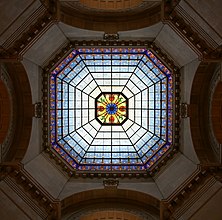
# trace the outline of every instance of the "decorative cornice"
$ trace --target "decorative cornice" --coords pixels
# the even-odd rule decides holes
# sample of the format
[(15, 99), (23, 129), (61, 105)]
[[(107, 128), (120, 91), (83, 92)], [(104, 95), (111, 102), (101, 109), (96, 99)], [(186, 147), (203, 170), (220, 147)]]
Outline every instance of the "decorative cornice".
[(188, 108), (189, 110), (189, 105), (186, 103), (181, 103), (180, 106), (180, 110), (181, 118), (185, 118), (189, 117), (189, 112)]
[[(59, 219), (60, 211), (60, 201), (53, 198), (32, 178), (28, 172), (24, 169), (22, 164), (10, 163), (1, 164), (0, 168), (1, 170), (1, 178), (2, 180), (13, 179), (16, 183), (16, 184), (20, 186), (20, 190), (22, 189), (23, 194), (25, 194), (27, 198), (32, 199), (30, 200), (35, 201), (35, 211), (39, 210), (38, 209), (37, 207), (41, 207), (45, 210), (47, 214), (49, 219)], [(41, 212), (40, 215), (42, 215)]]
[(173, 30), (181, 36), (186, 42), (198, 55), (200, 59), (203, 59), (203, 56), (208, 54), (210, 51), (211, 50), (204, 40), (200, 39), (197, 33), (194, 32), (191, 28), (189, 24), (187, 24), (183, 18), (179, 16), (179, 14), (175, 11), (174, 11), (169, 15), (165, 16), (163, 22), (169, 24)]
[(18, 28), (14, 30), (14, 32), (10, 34), (10, 35), (2, 45), (3, 48), (6, 49), (10, 48), (16, 40), (17, 40), (28, 30), (30, 26), (35, 24), (38, 19), (42, 16), (43, 16), (46, 10), (43, 5), (40, 5), (39, 7), (39, 3), (35, 2), (34, 1), (32, 5), (31, 3), (31, 7), (35, 10), (32, 12), (30, 10), (30, 15), (20, 24)]
[(83, 40), (85, 41), (72, 41), (59, 51), (44, 68), (45, 71), (49, 71), (59, 63), (63, 57), (64, 57), (73, 49), (81, 47), (132, 47), (141, 47), (149, 48), (153, 50), (156, 55), (157, 53), (158, 58), (160, 58), (162, 62), (166, 65), (173, 71), (179, 74), (179, 68), (174, 64), (173, 60), (169, 59), (167, 55), (161, 51), (162, 50), (158, 47), (157, 47), (155, 43), (150, 41), (127, 41), (123, 40), (119, 41), (111, 41), (113, 40), (101, 41), (103, 40), (95, 41), (93, 40), (89, 41)]
[(54, 57), (52, 57), (51, 61), (44, 67), (44, 71), (47, 72), (48, 72), (60, 62), (58, 61), (61, 61), (71, 50), (72, 49), (74, 48), (72, 44), (73, 43), (69, 43), (58, 52), (56, 54)]
[(41, 102), (38, 102), (34, 104), (35, 113), (35, 117), (37, 118), (41, 118), (42, 116), (42, 106)]
[(26, 193), (23, 189), (22, 190), (15, 180), (8, 175), (4, 180), (4, 183), (6, 183), (8, 187), (14, 191), (20, 199), (24, 201), (31, 209), (35, 211), (37, 215), (41, 217), (42, 219), (46, 219), (48, 215), (42, 207), (38, 207), (40, 206), (34, 202), (36, 201), (28, 195)]
[(112, 178), (110, 179), (104, 179), (103, 181), (104, 189), (111, 190), (117, 189), (117, 188), (119, 184), (119, 180), (117, 179)]
[(118, 33), (114, 34), (110, 34), (106, 33), (103, 35), (103, 40), (108, 41), (115, 41), (119, 40), (119, 34)]
[[(218, 164), (212, 165), (214, 164), (209, 164), (207, 165), (199, 165), (197, 169), (179, 188), (175, 190), (171, 196), (168, 199), (162, 200), (163, 210), (167, 215), (172, 217), (173, 220), (176, 215), (176, 219), (177, 219), (190, 208), (216, 181), (218, 181), (222, 182), (222, 166)], [(165, 218), (168, 219), (170, 218)]]
[(222, 48), (221, 46), (216, 48), (211, 47), (207, 40), (200, 36), (200, 34), (192, 28), (192, 25), (188, 22), (185, 19), (182, 15), (180, 15), (176, 9), (179, 2), (179, 1), (174, 0), (176, 1), (168, 0), (170, 1), (165, 1), (163, 4), (163, 12), (162, 21), (170, 25), (176, 33), (178, 33), (186, 42), (198, 55), (200, 60), (215, 62), (215, 61), (222, 60)]
[(0, 60), (3, 60), (4, 62), (11, 61), (20, 61), (22, 60), (22, 56), (31, 46), (37, 39), (41, 37), (44, 32), (53, 24), (53, 18), (49, 13), (45, 12), (42, 16), (38, 18), (36, 22), (28, 28), (25, 32), (21, 33), (20, 37), (13, 42), (12, 42), (10, 47), (6, 49), (2, 48), (0, 51)]
[(222, 183), (222, 164), (220, 163), (216, 164), (202, 164), (201, 167), (202, 170), (206, 170), (208, 172), (213, 176), (216, 178), (214, 179), (216, 179)]
[(198, 203), (199, 202), (203, 202), (203, 200), (207, 199), (210, 193), (212, 197), (212, 192), (214, 187), (216, 183), (216, 179), (212, 177), (210, 177), (206, 179), (203, 182), (196, 186), (195, 187), (192, 194), (176, 209), (172, 216), (174, 220), (175, 219), (179, 219), (182, 217), (184, 217), (184, 219), (189, 219), (185, 217), (187, 217), (193, 214), (194, 210)]
[(162, 200), (164, 205), (166, 208), (170, 213), (174, 213), (184, 202), (185, 201), (197, 191), (199, 185), (200, 186), (208, 177), (209, 179), (209, 173), (205, 170), (201, 170), (200, 167), (199, 168), (185, 183), (176, 190), (174, 192), (168, 199), (164, 200)]
[(21, 38), (20, 38), (15, 42), (11, 48), (9, 48), (9, 53), (14, 55), (15, 54), (24, 54), (24, 53), (41, 35), (52, 25), (52, 21), (53, 17), (49, 14), (46, 12), (40, 17), (39, 17), (35, 24), (29, 27), (28, 31), (22, 34)]

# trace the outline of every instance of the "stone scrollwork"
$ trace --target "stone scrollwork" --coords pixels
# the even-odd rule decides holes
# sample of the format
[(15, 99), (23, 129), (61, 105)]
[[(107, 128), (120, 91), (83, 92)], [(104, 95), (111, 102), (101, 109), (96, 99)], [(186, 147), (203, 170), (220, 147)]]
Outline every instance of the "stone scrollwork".
[(119, 34), (118, 33), (112, 34), (105, 33), (103, 37), (103, 40), (108, 41), (115, 41), (119, 40)]
[(188, 107), (189, 107), (187, 103), (181, 103), (180, 106), (180, 112), (181, 118), (185, 118), (189, 117), (188, 111)]
[(117, 188), (119, 184), (119, 180), (117, 179), (111, 178), (113, 179), (105, 179), (103, 180), (103, 184), (105, 189), (117, 189)]
[(41, 118), (42, 116), (42, 106), (41, 102), (37, 102), (37, 104), (36, 102), (34, 106), (35, 108), (35, 118)]

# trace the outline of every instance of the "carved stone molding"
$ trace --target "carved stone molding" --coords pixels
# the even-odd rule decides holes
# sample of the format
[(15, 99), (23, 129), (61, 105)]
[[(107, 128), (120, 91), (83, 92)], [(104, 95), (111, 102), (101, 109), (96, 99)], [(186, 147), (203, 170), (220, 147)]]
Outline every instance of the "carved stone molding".
[(38, 102), (34, 104), (35, 113), (35, 117), (37, 118), (41, 118), (42, 116), (42, 106), (41, 102)]
[(22, 56), (28, 49), (37, 39), (39, 37), (52, 25), (53, 17), (47, 11), (36, 20), (34, 24), (30, 25), (27, 30), (24, 30), (19, 36), (19, 38), (15, 39), (11, 43), (9, 48), (3, 48), (0, 52), (0, 59), (11, 60), (16, 60), (20, 61)]
[(51, 70), (56, 64), (58, 64), (61, 59), (67, 54), (68, 54), (69, 50), (70, 52), (73, 47), (72, 43), (68, 43), (66, 46), (59, 51), (58, 51), (54, 57), (52, 57), (50, 62), (44, 67), (44, 71), (47, 72)]
[(221, 166), (217, 164), (213, 165), (214, 164), (211, 164), (207, 165), (199, 165), (197, 169), (179, 188), (175, 190), (171, 196), (167, 199), (161, 201), (163, 215), (165, 212), (166, 216), (162, 219), (179, 219), (184, 213), (188, 211), (199, 198), (206, 193), (207, 190), (211, 188), (211, 186), (215, 184), (216, 180), (222, 182), (222, 166)]
[[(198, 55), (201, 60), (209, 61), (222, 60), (222, 52), (221, 47), (215, 48), (211, 47), (207, 40), (200, 36), (200, 34), (194, 29), (190, 23), (186, 21), (184, 17), (176, 11), (176, 7), (180, 1), (176, 1), (170, 0), (168, 1), (164, 1), (163, 10), (163, 15), (162, 19), (164, 23), (168, 23), (186, 42)], [(179, 5), (178, 8), (180, 8)]]
[[(50, 219), (59, 219), (59, 215), (60, 211), (59, 209), (60, 205), (60, 201), (53, 198), (33, 179), (27, 171), (23, 169), (23, 165), (18, 163), (19, 164), (13, 163), (6, 163), (1, 165), (0, 170), (1, 168), (1, 179), (3, 179), (9, 186), (14, 187), (14, 191), (20, 196), (21, 193), (25, 195), (25, 197), (27, 197), (26, 201), (29, 200), (27, 201), (31, 200), (34, 206), (34, 210), (41, 216), (45, 219), (46, 217)], [(19, 188), (19, 191), (23, 192), (19, 192), (15, 188)], [(42, 208), (44, 211), (41, 211)]]
[(180, 112), (181, 118), (185, 118), (189, 117), (189, 115), (188, 111), (189, 105), (186, 103), (181, 103), (180, 108)]
[(201, 168), (204, 170), (206, 170), (219, 181), (222, 183), (222, 167), (221, 162), (219, 165), (219, 163), (217, 164), (207, 164), (201, 165)]
[(111, 190), (116, 189), (117, 189), (117, 188), (119, 184), (119, 180), (117, 179), (112, 179), (114, 178), (110, 179), (104, 179), (103, 182), (104, 188), (109, 190), (113, 189)]
[(176, 72), (178, 78), (179, 76), (179, 68), (175, 65), (173, 60), (169, 59), (167, 55), (161, 51), (161, 50), (154, 42), (148, 41), (128, 41), (124, 40), (116, 41), (92, 41), (87, 41), (83, 40), (85, 41), (73, 41), (69, 43), (63, 48), (57, 52), (55, 56), (51, 58), (51, 61), (44, 67), (44, 71), (48, 72), (49, 71), (59, 63), (62, 59), (64, 57), (73, 49), (80, 47), (108, 47), (106, 46), (113, 47), (142, 47), (149, 48), (155, 52), (162, 61), (164, 63), (171, 69)]
[[(200, 166), (197, 171), (184, 183), (183, 182), (183, 186), (176, 190), (174, 192), (168, 199), (164, 200), (162, 200), (164, 207), (165, 205), (166, 210), (171, 213), (171, 215), (175, 214), (176, 211), (180, 208), (181, 208), (185, 201), (188, 201), (194, 194), (198, 192), (198, 186), (202, 185), (206, 180), (206, 179), (210, 178), (210, 174), (205, 169), (201, 169)], [(190, 206), (189, 205), (185, 208), (188, 209), (189, 209)]]
[(105, 33), (103, 37), (103, 40), (108, 41), (115, 41), (119, 40), (119, 34), (118, 33), (114, 34), (111, 34)]

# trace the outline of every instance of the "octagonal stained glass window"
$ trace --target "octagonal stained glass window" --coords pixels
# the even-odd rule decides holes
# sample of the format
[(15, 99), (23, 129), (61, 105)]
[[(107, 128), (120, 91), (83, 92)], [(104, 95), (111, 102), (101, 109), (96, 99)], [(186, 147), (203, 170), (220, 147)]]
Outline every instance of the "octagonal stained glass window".
[(128, 104), (128, 100), (123, 94), (119, 93), (101, 93), (96, 99), (96, 108), (95, 106), (96, 114), (96, 119), (103, 125), (121, 125), (127, 120)]
[(54, 150), (67, 162), (76, 170), (115, 171), (141, 171), (150, 169), (172, 146), (173, 138), (173, 81), (171, 71), (149, 50), (141, 48), (135, 48), (131, 49), (123, 48), (82, 48), (73, 50), (51, 73), (49, 82), (50, 122), (50, 146)]

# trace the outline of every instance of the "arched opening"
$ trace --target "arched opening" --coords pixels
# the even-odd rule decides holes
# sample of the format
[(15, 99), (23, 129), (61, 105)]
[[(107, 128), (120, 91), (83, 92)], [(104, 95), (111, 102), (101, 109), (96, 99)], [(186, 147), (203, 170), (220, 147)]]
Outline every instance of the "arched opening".
[[(33, 108), (31, 94), (31, 90), (28, 78), (25, 69), (21, 63), (5, 63), (3, 65), (8, 77), (7, 80), (8, 86), (10, 83), (10, 92), (8, 95), (8, 97), (4, 96), (6, 98), (4, 100), (8, 99), (11, 100), (11, 109), (7, 114), (7, 120), (5, 121), (5, 125), (4, 130), (6, 130), (8, 125), (6, 125), (9, 120), (9, 116), (11, 111), (12, 116), (11, 117), (12, 122), (11, 124), (11, 128), (8, 128), (14, 130), (10, 134), (8, 138), (10, 139), (6, 144), (8, 149), (7, 153), (3, 159), (3, 162), (7, 162), (20, 161), (22, 160), (25, 154), (28, 147), (31, 132), (33, 112)], [(4, 111), (10, 110), (8, 104), (3, 107)], [(3, 90), (5, 91), (3, 86), (4, 85), (0, 84), (1, 88), (1, 92)]]
[(211, 82), (215, 73), (217, 67), (217, 63), (212, 63), (202, 62), (199, 66), (196, 72), (193, 83), (191, 92), (190, 111), (190, 119), (191, 131), (194, 148), (199, 159), (201, 164), (217, 163), (217, 158), (212, 147), (210, 143), (210, 128), (211, 130), (210, 123), (211, 118), (210, 107), (210, 92), (212, 83)]
[(0, 142), (1, 144), (4, 140), (7, 134), (9, 128), (11, 113), (11, 106), (9, 94), (6, 86), (2, 80), (0, 80)]
[(221, 142), (222, 144), (222, 82), (219, 82), (216, 87), (214, 92), (212, 101), (211, 106), (212, 104), (211, 113), (211, 118), (214, 132), (215, 136), (220, 144)]
[[(132, 8), (124, 7), (128, 5), (123, 2), (118, 1), (118, 5), (120, 3), (123, 5), (119, 6), (112, 4), (114, 6), (106, 5), (108, 1), (104, 5), (98, 6), (99, 3), (94, 3), (93, 5), (88, 2), (82, 3), (74, 1), (66, 2), (60, 1), (60, 20), (65, 23), (74, 27), (77, 27), (82, 29), (98, 31), (103, 31), (106, 33), (116, 33), (119, 31), (124, 31), (138, 29), (148, 27), (157, 23), (161, 20), (161, 2), (148, 2), (150, 1), (134, 4), (136, 3), (132, 4)], [(90, 8), (85, 6), (96, 6)]]
[(116, 189), (112, 190), (106, 189), (100, 189), (96, 190), (93, 190), (81, 192), (68, 197), (62, 200), (62, 219), (74, 219), (78, 217), (78, 219), (87, 220), (91, 220), (94, 215), (96, 219), (108, 219), (110, 216), (113, 219), (120, 219), (124, 217), (128, 216), (127, 219), (138, 219), (138, 220), (146, 218), (153, 219), (159, 219), (160, 201), (150, 195), (139, 192), (128, 190)]

